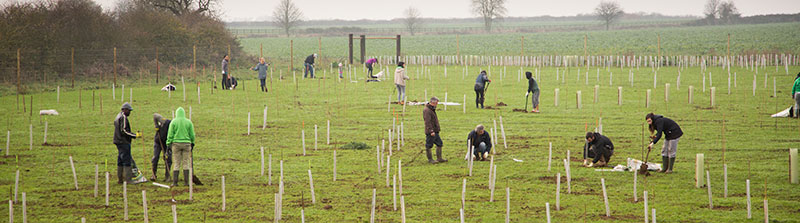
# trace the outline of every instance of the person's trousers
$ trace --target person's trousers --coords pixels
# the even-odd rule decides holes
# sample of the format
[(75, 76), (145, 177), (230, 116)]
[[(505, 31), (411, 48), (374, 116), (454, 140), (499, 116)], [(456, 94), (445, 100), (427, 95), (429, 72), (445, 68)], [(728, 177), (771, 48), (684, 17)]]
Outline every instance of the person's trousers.
[(375, 78), (377, 77), (373, 76), (373, 68), (372, 64), (367, 64), (366, 67), (368, 71), (367, 70), (368, 74), (368, 77), (371, 78)]
[(433, 145), (436, 145), (437, 147), (441, 147), (443, 146), (443, 142), (438, 133), (436, 133), (434, 137), (429, 134), (426, 135), (426, 148), (429, 149), (433, 147)]
[(117, 162), (117, 166), (129, 167), (132, 165), (131, 146), (130, 144), (115, 144), (117, 148), (118, 152)]
[(305, 79), (310, 72), (310, 78), (314, 78), (314, 68), (312, 64), (306, 63), (303, 65), (305, 66), (304, 77)]
[(192, 154), (191, 143), (172, 143), (173, 162), (173, 166), (172, 171), (186, 170), (190, 170), (192, 163)]
[(266, 85), (266, 79), (259, 79), (260, 81), (261, 91), (267, 92), (268, 91)]
[(474, 148), (474, 155), (477, 157), (482, 157), (482, 154), (490, 152), (490, 150), (486, 144), (485, 142), (481, 142), (479, 146), (476, 148)]
[(403, 101), (405, 96), (405, 87), (404, 85), (400, 85), (396, 84), (396, 86), (398, 93), (398, 101)]
[(674, 158), (676, 157), (677, 149), (678, 142), (680, 138), (676, 138), (678, 139), (668, 140), (664, 139), (664, 144), (662, 148), (662, 156), (665, 156), (670, 158)]
[(538, 106), (539, 104), (539, 100), (540, 92), (541, 91), (537, 90), (533, 92), (532, 95), (531, 103), (534, 108)]
[(230, 87), (228, 76), (230, 76), (226, 73), (223, 73), (222, 78), (222, 82), (221, 82), (223, 90), (224, 89), (229, 89)]
[(485, 93), (483, 88), (479, 88), (481, 89), (475, 89), (476, 97), (476, 107), (478, 107), (478, 105), (483, 106), (484, 99), (484, 93)]
[(153, 171), (156, 172), (161, 155), (162, 151), (166, 157), (167, 156), (166, 160), (165, 160), (167, 168), (168, 169), (172, 167), (172, 152), (170, 149), (166, 149), (166, 148), (162, 149), (159, 143), (154, 143), (153, 156), (151, 160), (152, 165), (153, 167)]

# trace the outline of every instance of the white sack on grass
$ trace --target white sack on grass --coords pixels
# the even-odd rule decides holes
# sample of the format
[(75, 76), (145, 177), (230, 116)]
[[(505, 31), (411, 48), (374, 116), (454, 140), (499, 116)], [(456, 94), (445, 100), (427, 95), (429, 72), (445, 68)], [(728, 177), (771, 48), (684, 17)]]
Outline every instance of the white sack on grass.
[(383, 73), (385, 72), (381, 71), (375, 75), (373, 76), (376, 76), (377, 79), (383, 78), (381, 77), (385, 74)]
[(772, 115), (770, 116), (774, 118), (779, 117), (788, 117), (789, 115), (790, 109), (792, 109), (792, 107), (790, 107), (782, 111)]
[[(461, 105), (460, 103), (450, 102), (445, 102), (441, 101), (437, 104), (441, 105), (445, 105), (454, 106)], [(411, 106), (418, 105), (424, 105), (428, 103), (429, 102), (407, 102), (408, 105), (413, 105)]]
[(39, 115), (59, 115), (59, 114), (56, 110), (52, 110), (52, 109), (50, 110), (40, 110)]
[(176, 87), (170, 83), (168, 83), (168, 84), (164, 86), (161, 90), (162, 91), (175, 91), (176, 89)]
[[(627, 167), (624, 167), (629, 171), (638, 171), (640, 167), (643, 162), (642, 161), (630, 158), (627, 158)], [(661, 164), (649, 162), (647, 162), (648, 170), (651, 171), (658, 171), (662, 169)]]

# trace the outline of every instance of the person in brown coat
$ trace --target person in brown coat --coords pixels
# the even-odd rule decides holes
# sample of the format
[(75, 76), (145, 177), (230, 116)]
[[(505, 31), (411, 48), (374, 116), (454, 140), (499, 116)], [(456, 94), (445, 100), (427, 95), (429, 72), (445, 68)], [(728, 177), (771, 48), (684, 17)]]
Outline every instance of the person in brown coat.
[[(439, 101), (438, 97), (432, 97), (428, 103), (423, 110), (423, 116), (425, 125), (426, 145), (426, 153), (429, 163), (433, 164), (441, 162), (447, 162), (447, 160), (442, 158), (442, 149), (443, 143), (439, 133), (440, 131), (440, 127), (437, 114), (436, 113), (436, 107)], [(431, 149), (433, 145), (437, 145), (436, 152), (437, 160), (432, 159)]]

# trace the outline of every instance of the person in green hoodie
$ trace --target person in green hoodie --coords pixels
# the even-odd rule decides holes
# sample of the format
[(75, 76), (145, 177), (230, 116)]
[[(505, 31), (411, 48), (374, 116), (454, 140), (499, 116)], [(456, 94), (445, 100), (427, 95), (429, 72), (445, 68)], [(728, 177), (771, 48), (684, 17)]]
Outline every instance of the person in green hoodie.
[(792, 98), (797, 102), (794, 106), (790, 111), (790, 117), (800, 117), (800, 73), (798, 73), (796, 79), (795, 77), (794, 82), (791, 95), (792, 95)]
[(178, 182), (178, 178), (180, 170), (183, 170), (184, 178), (184, 186), (188, 186), (189, 176), (189, 169), (192, 168), (192, 151), (195, 141), (195, 135), (193, 123), (188, 119), (187, 119), (183, 108), (179, 107), (175, 112), (176, 116), (169, 125), (166, 144), (168, 148), (171, 148), (173, 156), (172, 158), (173, 181), (172, 186), (177, 186)]

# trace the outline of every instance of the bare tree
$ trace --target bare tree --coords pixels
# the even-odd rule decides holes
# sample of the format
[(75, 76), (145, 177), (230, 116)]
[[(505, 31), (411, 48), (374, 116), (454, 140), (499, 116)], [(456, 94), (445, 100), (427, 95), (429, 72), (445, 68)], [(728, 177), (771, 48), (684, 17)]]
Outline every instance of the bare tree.
[(741, 15), (732, 0), (728, 1), (719, 3), (718, 9), (719, 19), (729, 24), (733, 23), (733, 19), (734, 20), (740, 17)]
[(705, 3), (704, 12), (705, 18), (708, 24), (710, 25), (716, 22), (716, 19), (718, 15), (718, 8), (721, 2), (721, 0), (708, 0), (706, 4)]
[(404, 24), (407, 29), (410, 33), (413, 36), (418, 29), (419, 29), (422, 24), (422, 19), (421, 14), (417, 8), (413, 7), (408, 7), (404, 12), (405, 17), (404, 20)]
[(283, 29), (287, 37), (290, 35), (289, 30), (299, 25), (302, 20), (303, 15), (299, 8), (290, 0), (281, 0), (274, 10), (272, 15), (273, 19), (273, 23), (280, 28)]
[(472, 11), (483, 19), (486, 32), (491, 32), (492, 26), (494, 21), (502, 19), (506, 15), (507, 11), (505, 7), (506, 0), (472, 0)]
[(602, 1), (595, 9), (595, 13), (599, 18), (604, 21), (607, 30), (609, 30), (611, 24), (615, 22), (618, 18), (624, 14), (624, 12), (620, 5), (616, 2), (606, 1)]
[(216, 0), (142, 0), (145, 2), (157, 8), (166, 10), (171, 12), (176, 15), (181, 15), (189, 13), (203, 13), (209, 11), (212, 4)]

